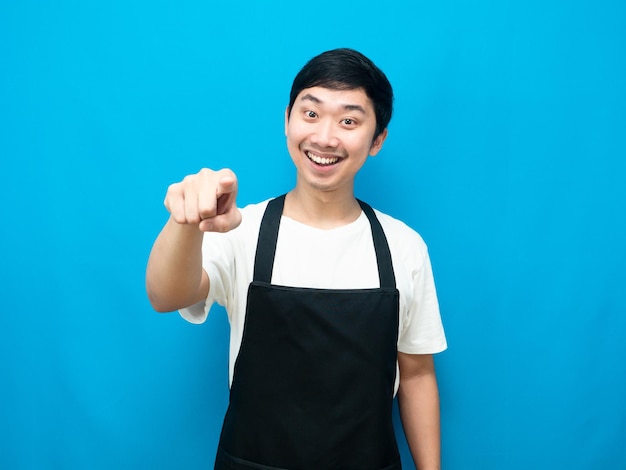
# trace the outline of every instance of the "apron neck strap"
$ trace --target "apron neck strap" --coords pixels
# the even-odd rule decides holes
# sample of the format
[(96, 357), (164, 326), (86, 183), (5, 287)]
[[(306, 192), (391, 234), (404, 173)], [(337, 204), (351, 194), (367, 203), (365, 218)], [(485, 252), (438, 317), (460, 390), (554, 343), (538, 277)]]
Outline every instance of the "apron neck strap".
[(264, 215), (261, 222), (255, 257), (253, 280), (270, 284), (273, 267), (279, 228), (285, 200), (285, 194), (268, 202)]
[[(271, 280), (280, 222), (284, 206), (285, 194), (268, 202), (260, 227), (255, 259), (253, 281), (271, 284)], [(395, 289), (396, 285), (390, 251), (387, 240), (381, 225), (372, 208), (361, 200), (357, 200), (361, 208), (366, 215), (370, 223), (377, 260), (381, 288)]]
[(357, 199), (363, 211), (368, 218), (370, 223), (377, 260), (381, 288), (385, 288), (396, 289), (396, 283), (391, 255), (389, 245), (383, 229), (371, 206), (364, 202)]

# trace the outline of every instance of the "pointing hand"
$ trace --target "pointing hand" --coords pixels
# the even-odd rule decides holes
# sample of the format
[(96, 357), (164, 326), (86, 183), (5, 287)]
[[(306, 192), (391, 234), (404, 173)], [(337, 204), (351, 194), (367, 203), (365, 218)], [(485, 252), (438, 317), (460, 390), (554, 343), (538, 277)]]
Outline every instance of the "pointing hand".
[(165, 200), (165, 205), (174, 221), (179, 224), (197, 225), (201, 231), (227, 232), (237, 227), (241, 222), (241, 215), (236, 205), (236, 199), (238, 188), (238, 184), (236, 176), (231, 170), (227, 169), (216, 171), (208, 169), (203, 169), (196, 174), (186, 176), (181, 182), (173, 184), (169, 187)]

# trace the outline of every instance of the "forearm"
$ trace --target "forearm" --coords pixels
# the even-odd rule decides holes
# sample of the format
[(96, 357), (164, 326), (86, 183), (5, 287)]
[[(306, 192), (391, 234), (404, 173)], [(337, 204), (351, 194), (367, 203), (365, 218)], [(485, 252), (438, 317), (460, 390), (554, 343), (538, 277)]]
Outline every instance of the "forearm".
[(170, 219), (162, 230), (154, 244), (150, 255), (146, 272), (146, 287), (149, 299), (154, 309), (163, 312), (176, 310), (194, 304), (205, 298), (208, 293), (208, 279), (202, 267), (202, 246), (203, 234), (196, 225), (179, 224)]
[(406, 438), (416, 466), (417, 470), (440, 470), (440, 425), (439, 396), (436, 378), (433, 367), (432, 371), (409, 377), (401, 378), (400, 387), (398, 394), (400, 413)]

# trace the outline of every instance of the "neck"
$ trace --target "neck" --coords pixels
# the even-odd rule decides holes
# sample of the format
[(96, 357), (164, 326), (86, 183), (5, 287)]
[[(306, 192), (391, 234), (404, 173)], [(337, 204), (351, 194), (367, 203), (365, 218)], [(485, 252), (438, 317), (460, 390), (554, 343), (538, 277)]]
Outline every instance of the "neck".
[(346, 225), (355, 221), (361, 215), (361, 209), (353, 194), (354, 193), (340, 195), (332, 191), (327, 192), (317, 191), (307, 191), (297, 186), (293, 190), (288, 193), (285, 202), (283, 214), (299, 222), (314, 227), (324, 229), (330, 229)]

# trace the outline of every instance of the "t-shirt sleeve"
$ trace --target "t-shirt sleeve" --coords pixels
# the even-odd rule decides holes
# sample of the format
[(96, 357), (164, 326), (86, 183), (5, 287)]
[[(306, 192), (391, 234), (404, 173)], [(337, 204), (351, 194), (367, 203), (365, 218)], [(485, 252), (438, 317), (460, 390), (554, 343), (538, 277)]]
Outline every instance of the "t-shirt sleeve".
[(447, 348), (447, 343), (441, 319), (431, 264), (428, 252), (424, 251), (422, 262), (412, 272), (412, 279), (413, 297), (408, 306), (407, 314), (401, 319), (402, 323), (398, 343), (398, 351), (409, 354), (433, 354), (441, 352)]

